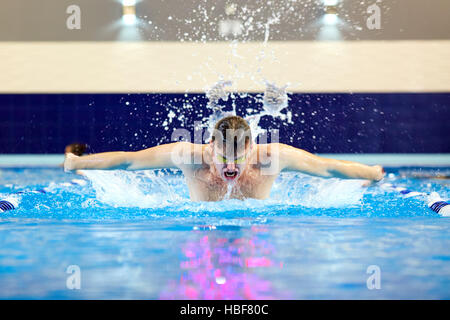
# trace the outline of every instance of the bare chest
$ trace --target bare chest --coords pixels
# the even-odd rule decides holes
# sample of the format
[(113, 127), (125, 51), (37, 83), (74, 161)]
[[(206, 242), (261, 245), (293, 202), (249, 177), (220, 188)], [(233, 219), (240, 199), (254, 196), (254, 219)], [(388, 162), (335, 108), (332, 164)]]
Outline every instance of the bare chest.
[(261, 175), (260, 169), (253, 169), (249, 170), (236, 181), (233, 183), (227, 183), (218, 177), (214, 176), (208, 169), (200, 169), (190, 174), (186, 175), (186, 178), (191, 198), (194, 201), (218, 201), (226, 199), (243, 199), (247, 198), (264, 199), (268, 197), (274, 180), (275, 180), (276, 176)]

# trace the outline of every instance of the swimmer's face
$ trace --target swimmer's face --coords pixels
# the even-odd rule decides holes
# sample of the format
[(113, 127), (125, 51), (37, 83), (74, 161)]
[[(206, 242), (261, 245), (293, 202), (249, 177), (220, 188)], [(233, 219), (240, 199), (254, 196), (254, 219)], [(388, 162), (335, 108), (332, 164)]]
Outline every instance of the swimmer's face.
[(213, 159), (212, 160), (215, 167), (221, 178), (225, 181), (229, 182), (236, 181), (240, 177), (246, 166), (249, 153), (251, 147), (250, 142), (240, 147), (235, 148), (232, 146), (227, 146), (221, 147), (216, 143), (211, 143), (212, 151), (213, 149), (212, 155)]

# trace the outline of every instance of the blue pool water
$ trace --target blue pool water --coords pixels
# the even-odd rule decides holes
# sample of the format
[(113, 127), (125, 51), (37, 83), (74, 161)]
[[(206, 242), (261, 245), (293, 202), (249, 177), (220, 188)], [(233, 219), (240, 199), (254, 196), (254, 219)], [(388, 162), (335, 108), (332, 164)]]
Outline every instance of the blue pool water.
[[(424, 196), (408, 197), (378, 184), (363, 188), (358, 180), (318, 179), (290, 172), (283, 173), (276, 182), (269, 200), (230, 200), (213, 203), (194, 203), (189, 201), (187, 188), (179, 172), (159, 171), (132, 172), (114, 171), (88, 171), (88, 179), (53, 168), (0, 168), (0, 198), (13, 197), (19, 204), (16, 210), (0, 213), (0, 298), (113, 299), (117, 298), (172, 299), (373, 299), (395, 298), (418, 299), (450, 298), (450, 219), (428, 209)], [(435, 176), (449, 176), (450, 168), (388, 168), (389, 177), (385, 181), (414, 191), (439, 193), (443, 199), (450, 199), (450, 180)], [(68, 269), (71, 265), (79, 266), (81, 289), (67, 289)], [(367, 284), (369, 266), (378, 266), (381, 289), (368, 290)], [(73, 178), (85, 181), (84, 186), (73, 182)]]

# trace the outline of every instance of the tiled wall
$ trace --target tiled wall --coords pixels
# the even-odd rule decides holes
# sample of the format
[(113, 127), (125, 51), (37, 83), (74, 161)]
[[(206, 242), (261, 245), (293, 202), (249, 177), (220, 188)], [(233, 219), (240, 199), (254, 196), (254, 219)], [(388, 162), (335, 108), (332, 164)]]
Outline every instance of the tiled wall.
[[(209, 114), (205, 106), (207, 101), (204, 94), (0, 94), (0, 153), (62, 153), (66, 144), (77, 141), (89, 143), (91, 153), (114, 150), (136, 150), (171, 141), (170, 136), (175, 128), (184, 127), (192, 131), (193, 122)], [(292, 94), (288, 109), (292, 114), (293, 125), (277, 119), (263, 118), (263, 127), (280, 129), (280, 141), (318, 153), (450, 153), (450, 93), (391, 93), (369, 94)], [(254, 102), (253, 95), (233, 99), (239, 115), (244, 115), (247, 108), (261, 109), (261, 104)], [(168, 125), (164, 124), (171, 109), (177, 116)], [(193, 108), (184, 108), (189, 102)], [(229, 108), (233, 101), (227, 101)]]

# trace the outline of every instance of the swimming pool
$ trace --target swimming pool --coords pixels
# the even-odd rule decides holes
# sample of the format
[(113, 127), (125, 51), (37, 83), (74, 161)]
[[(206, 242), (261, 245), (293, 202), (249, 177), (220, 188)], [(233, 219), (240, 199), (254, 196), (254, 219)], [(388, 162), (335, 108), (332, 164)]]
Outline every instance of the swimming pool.
[[(423, 196), (407, 196), (381, 184), (361, 188), (361, 181), (314, 178), (287, 171), (278, 178), (268, 200), (230, 200), (213, 203), (194, 203), (188, 200), (188, 190), (180, 173), (175, 171), (110, 172), (90, 171), (87, 179), (73, 174), (66, 174), (59, 168), (2, 168), (0, 172), (0, 196), (13, 197), (18, 203), (17, 209), (0, 213), (0, 298), (89, 299), (398, 299), (450, 299), (449, 236), (450, 220), (429, 209)], [(421, 168), (417, 167), (387, 168), (386, 183), (424, 193), (437, 192), (445, 199), (450, 198), (450, 167)], [(69, 266), (79, 267), (81, 289), (70, 290), (66, 282), (71, 275)], [(381, 289), (368, 289), (367, 281), (374, 267), (379, 269)]]

